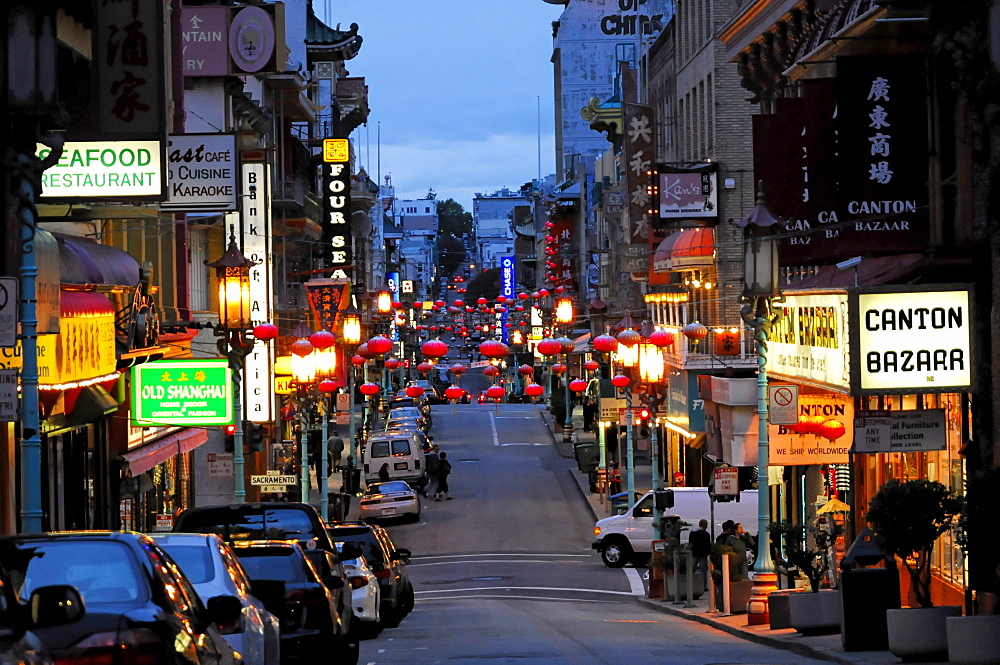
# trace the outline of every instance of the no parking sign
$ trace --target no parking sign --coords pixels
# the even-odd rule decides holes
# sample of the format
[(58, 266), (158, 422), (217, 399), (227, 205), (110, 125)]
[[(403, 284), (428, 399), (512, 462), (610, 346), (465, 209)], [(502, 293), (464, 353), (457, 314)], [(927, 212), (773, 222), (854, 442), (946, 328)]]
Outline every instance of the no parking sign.
[(798, 407), (798, 386), (789, 384), (768, 385), (769, 400), (768, 421), (774, 425), (789, 425), (796, 424), (799, 418)]

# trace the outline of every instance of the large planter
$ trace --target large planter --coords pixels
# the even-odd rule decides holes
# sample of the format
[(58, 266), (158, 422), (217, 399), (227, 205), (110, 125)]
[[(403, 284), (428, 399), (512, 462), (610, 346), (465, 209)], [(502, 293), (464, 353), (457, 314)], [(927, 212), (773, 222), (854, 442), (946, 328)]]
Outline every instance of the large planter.
[(841, 595), (839, 590), (821, 590), (815, 593), (809, 591), (790, 594), (789, 599), (790, 626), (804, 635), (818, 635), (839, 633), (841, 628)]
[[(679, 579), (680, 587), (678, 592), (678, 577), (671, 572), (666, 575), (667, 593), (667, 598), (675, 601), (680, 601), (687, 600), (687, 578), (683, 576)], [(694, 575), (692, 583), (692, 593), (693, 599), (699, 599), (705, 592), (705, 578), (704, 573), (699, 572)]]
[[(730, 612), (733, 614), (741, 614), (747, 612), (747, 604), (752, 593), (753, 583), (751, 580), (742, 579), (730, 582)], [(721, 612), (724, 607), (723, 590), (723, 582), (717, 581), (715, 586), (716, 594), (716, 606)]]
[(774, 630), (792, 628), (789, 597), (794, 594), (803, 593), (806, 591), (799, 589), (782, 589), (772, 592), (769, 596), (769, 601), (770, 628)]
[(977, 615), (973, 616), (950, 616), (946, 618), (946, 625), (948, 660), (953, 665), (986, 665), (995, 664), (1000, 656), (1000, 615)]
[(660, 600), (664, 599), (664, 581), (662, 577), (655, 577), (651, 575), (648, 580), (649, 584), (647, 594), (650, 599), (655, 599)]
[(961, 606), (943, 606), (941, 607), (893, 609), (886, 611), (889, 651), (904, 660), (946, 660), (948, 656), (948, 648), (946, 618), (962, 616)]

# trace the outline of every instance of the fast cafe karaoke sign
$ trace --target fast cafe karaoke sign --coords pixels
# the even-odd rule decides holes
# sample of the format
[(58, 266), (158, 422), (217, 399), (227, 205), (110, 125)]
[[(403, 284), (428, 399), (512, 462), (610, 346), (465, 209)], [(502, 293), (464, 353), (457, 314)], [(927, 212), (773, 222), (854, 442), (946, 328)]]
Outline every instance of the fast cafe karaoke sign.
[(849, 317), (851, 321), (851, 388), (854, 395), (911, 393), (966, 392), (974, 391), (975, 375), (973, 370), (972, 343), (975, 326), (972, 288), (968, 285), (922, 285), (909, 290), (899, 286), (872, 287), (850, 292)]
[(344, 137), (323, 140), (323, 199), (323, 226), (324, 258), (328, 276), (337, 279), (346, 279), (350, 277), (353, 269), (353, 242), (350, 224), (351, 207), (350, 148), (349, 140)]

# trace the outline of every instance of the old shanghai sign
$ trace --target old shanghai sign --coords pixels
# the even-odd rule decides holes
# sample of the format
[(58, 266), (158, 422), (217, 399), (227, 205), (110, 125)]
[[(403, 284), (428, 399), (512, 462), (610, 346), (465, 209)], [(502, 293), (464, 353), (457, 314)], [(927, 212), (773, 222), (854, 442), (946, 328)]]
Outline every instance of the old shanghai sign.
[(955, 392), (972, 391), (975, 379), (972, 360), (972, 332), (975, 328), (972, 291), (969, 285), (921, 285), (910, 290), (900, 287), (873, 287), (852, 291), (850, 297), (852, 394), (876, 394)]
[(232, 423), (233, 413), (233, 388), (230, 368), (226, 359), (161, 360), (132, 367), (132, 388), (133, 422), (137, 426), (176, 425), (190, 426), (201, 425), (224, 425)]

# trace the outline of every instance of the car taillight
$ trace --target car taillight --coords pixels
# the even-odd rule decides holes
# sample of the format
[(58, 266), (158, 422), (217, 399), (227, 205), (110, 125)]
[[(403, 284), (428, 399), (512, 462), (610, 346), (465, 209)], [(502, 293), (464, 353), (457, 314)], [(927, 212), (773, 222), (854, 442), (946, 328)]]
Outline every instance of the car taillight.
[(415, 469), (419, 470), (420, 468), (420, 462), (421, 461), (417, 460), (415, 462)]
[(384, 568), (373, 572), (376, 578), (382, 580), (386, 579), (390, 579), (391, 575), (391, 570), (388, 568)]
[(313, 605), (328, 604), (327, 598), (322, 589), (314, 588), (308, 589), (297, 589), (290, 591), (286, 594), (286, 601), (289, 603), (297, 603), (308, 606)]
[(158, 635), (147, 629), (130, 629), (117, 632), (94, 633), (72, 646), (67, 654), (57, 657), (54, 665), (158, 665), (163, 659), (163, 645)]
[(348, 578), (350, 585), (352, 589), (358, 589), (363, 587), (367, 584), (369, 577), (364, 575), (359, 576), (351, 576)]

